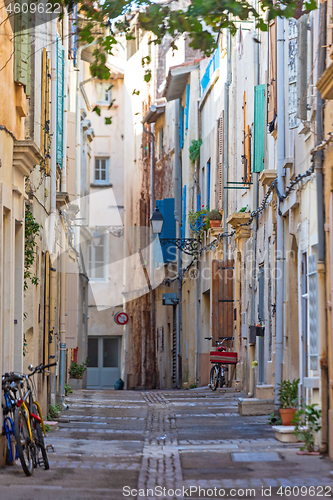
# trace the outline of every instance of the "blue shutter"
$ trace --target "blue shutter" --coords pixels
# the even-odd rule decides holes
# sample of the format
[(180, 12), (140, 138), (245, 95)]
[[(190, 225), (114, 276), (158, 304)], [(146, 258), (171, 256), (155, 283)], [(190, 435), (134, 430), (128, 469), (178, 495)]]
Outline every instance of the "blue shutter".
[(185, 238), (186, 231), (186, 186), (185, 184), (183, 188), (182, 207), (182, 238)]
[(253, 157), (254, 155), (253, 170), (255, 172), (261, 172), (264, 168), (265, 144), (265, 132), (266, 128), (265, 119), (265, 85), (266, 84), (255, 86), (254, 105), (254, 136)]
[(189, 112), (189, 108), (190, 90), (190, 85), (188, 84), (186, 88), (186, 99), (185, 116), (185, 130), (188, 130)]
[(56, 162), (62, 169), (63, 165), (63, 133), (64, 111), (64, 49), (61, 43), (61, 40), (59, 36), (57, 36), (57, 118), (56, 155), (57, 157)]
[[(175, 207), (174, 198), (168, 198), (161, 200), (156, 200), (156, 206), (163, 216), (164, 220), (160, 237), (161, 239), (166, 238), (176, 238), (176, 223), (174, 213)], [(175, 245), (171, 243), (162, 246), (162, 252), (164, 263), (170, 262), (174, 262), (176, 259), (176, 255), (177, 251)], [(155, 262), (159, 260), (155, 253)]]
[(183, 106), (181, 106), (180, 113), (180, 119), (179, 134), (180, 146), (181, 150), (183, 148), (184, 138), (184, 110)]
[(210, 209), (210, 176), (211, 178), (210, 171), (210, 161), (208, 161), (207, 164), (207, 199), (207, 205), (209, 211)]
[[(197, 210), (198, 212), (201, 208), (201, 194), (200, 192), (197, 196)], [(196, 222), (196, 231), (199, 231), (202, 224), (203, 215)]]

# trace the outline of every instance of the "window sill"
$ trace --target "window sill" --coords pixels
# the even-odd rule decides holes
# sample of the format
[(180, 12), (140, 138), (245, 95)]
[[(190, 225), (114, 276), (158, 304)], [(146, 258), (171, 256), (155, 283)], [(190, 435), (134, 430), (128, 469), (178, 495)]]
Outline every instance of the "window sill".
[(92, 183), (91, 182), (90, 187), (106, 187), (108, 188), (113, 187), (113, 184), (109, 183)]

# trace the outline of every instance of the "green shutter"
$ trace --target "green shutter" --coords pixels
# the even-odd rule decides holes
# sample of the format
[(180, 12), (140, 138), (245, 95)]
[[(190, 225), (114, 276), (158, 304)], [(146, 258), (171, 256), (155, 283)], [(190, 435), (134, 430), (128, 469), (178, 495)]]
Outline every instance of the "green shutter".
[[(26, 95), (30, 95), (31, 62), (31, 51), (30, 14), (21, 12), (20, 14), (15, 14), (14, 21), (15, 34), (14, 41), (14, 81), (25, 86)], [(19, 0), (17, 3), (22, 6), (22, 0)]]
[(64, 49), (61, 43), (61, 40), (59, 36), (57, 36), (57, 147), (56, 149), (57, 163), (62, 169), (63, 165), (63, 132), (64, 110)]
[(253, 170), (255, 172), (261, 172), (264, 168), (265, 146), (265, 132), (266, 128), (265, 123), (265, 85), (263, 84), (255, 87), (254, 104), (254, 148), (253, 157), (254, 155)]

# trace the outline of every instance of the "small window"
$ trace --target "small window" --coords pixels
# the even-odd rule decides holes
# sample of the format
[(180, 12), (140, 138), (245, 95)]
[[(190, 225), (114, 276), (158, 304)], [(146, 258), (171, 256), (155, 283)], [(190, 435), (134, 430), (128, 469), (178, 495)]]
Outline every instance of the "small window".
[(95, 158), (94, 182), (96, 184), (108, 184), (109, 180), (109, 159), (107, 158)]
[(97, 104), (106, 104), (104, 105), (110, 104), (111, 100), (111, 93), (110, 84), (106, 82), (99, 82), (96, 84), (97, 98)]
[(106, 258), (106, 234), (102, 235), (96, 247), (93, 241), (90, 242), (89, 251), (88, 273), (90, 280), (100, 281), (104, 281), (106, 278), (106, 271), (107, 267)]

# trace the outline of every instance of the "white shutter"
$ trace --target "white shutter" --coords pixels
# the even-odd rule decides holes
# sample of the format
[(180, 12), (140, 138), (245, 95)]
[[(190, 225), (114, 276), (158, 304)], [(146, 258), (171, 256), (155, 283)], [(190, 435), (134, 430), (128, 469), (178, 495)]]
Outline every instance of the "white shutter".
[(224, 111), (219, 119), (218, 128), (218, 164), (217, 168), (218, 178), (218, 206), (221, 210), (222, 207), (223, 195), (224, 188), (223, 190), (223, 155), (224, 133)]

